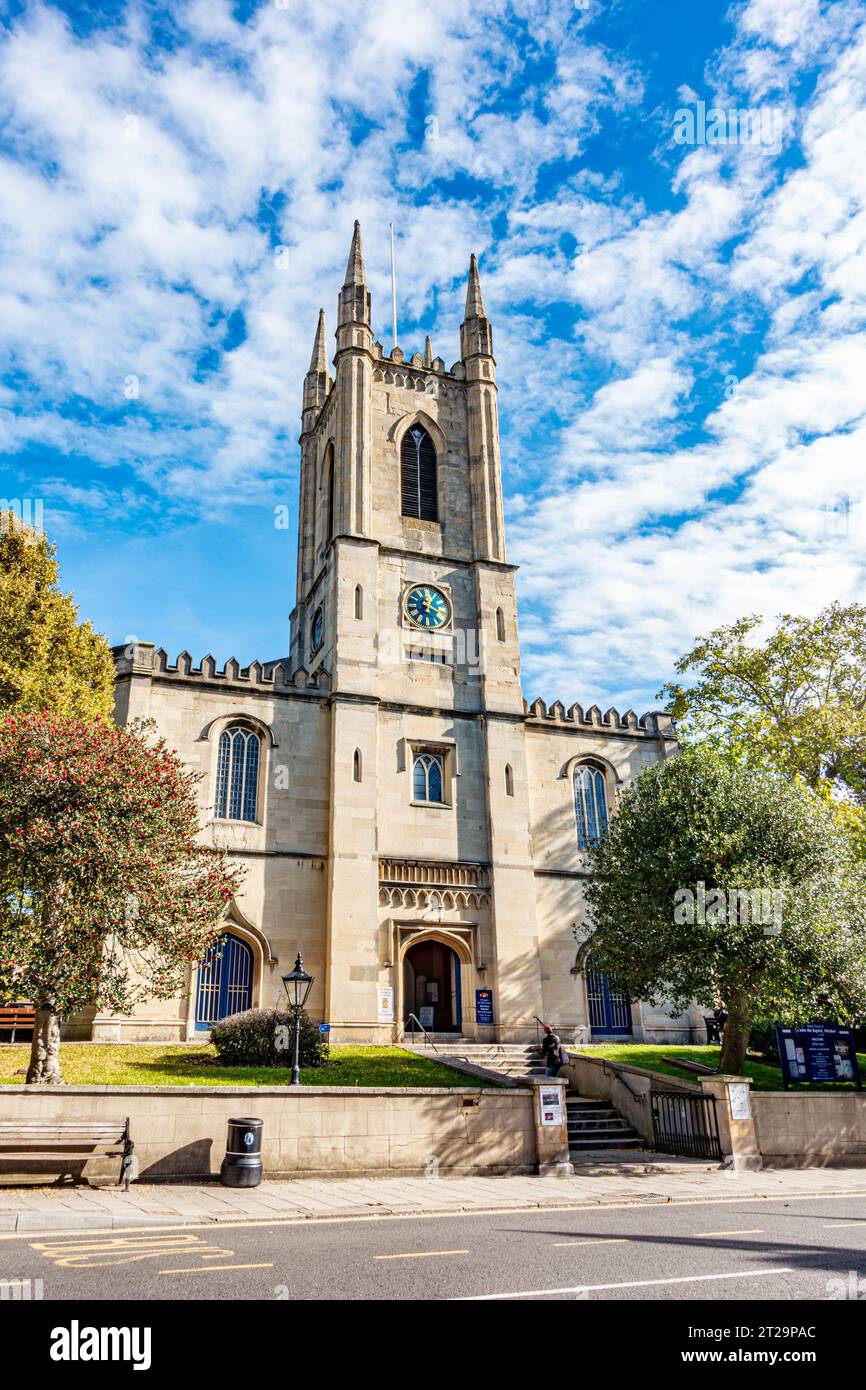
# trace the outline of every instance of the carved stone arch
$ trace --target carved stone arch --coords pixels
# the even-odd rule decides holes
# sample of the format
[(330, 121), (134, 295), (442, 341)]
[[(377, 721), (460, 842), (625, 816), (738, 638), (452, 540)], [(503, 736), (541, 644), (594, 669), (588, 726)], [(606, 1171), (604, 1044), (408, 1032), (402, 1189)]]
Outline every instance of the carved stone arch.
[(405, 891), (403, 899), (403, 904), (407, 907), (416, 905), (416, 896), (413, 890), (410, 889)]
[(271, 748), (279, 746), (271, 726), (256, 716), (240, 711), (231, 713), (218, 716), (209, 722), (202, 730), (199, 735), (199, 741), (206, 741), (217, 742), (221, 733), (229, 726), (241, 725), (252, 729), (260, 735)]
[(388, 889), (380, 888), (379, 895), (379, 906), (386, 906), (390, 905), (391, 899)]
[(232, 898), (225, 910), (221, 926), (223, 930), (231, 930), (253, 947), (254, 957), (257, 950), (261, 955), (263, 964), (275, 965), (279, 962), (269, 939), (262, 930), (243, 913), (235, 898)]
[(570, 972), (577, 975), (585, 969), (587, 960), (590, 954), (592, 941), (594, 934), (590, 934), (578, 947), (576, 952), (574, 964)]
[(398, 888), (391, 889), (390, 900), (391, 905), (398, 907), (403, 905), (403, 896), (402, 891)]
[(570, 781), (577, 766), (584, 764), (597, 767), (604, 775), (609, 787), (615, 788), (622, 784), (623, 779), (613, 764), (606, 758), (594, 752), (585, 752), (571, 756), (561, 768), (559, 778), (566, 779)]
[(455, 894), (455, 903), (457, 907), (465, 909), (469, 907), (468, 895), (462, 891)]
[(419, 409), (414, 412), (410, 412), (403, 416), (394, 424), (389, 432), (389, 437), (397, 450), (398, 456), (404, 435), (412, 425), (419, 424), (428, 432), (436, 449), (437, 457), (444, 455), (448, 450), (447, 438), (439, 425), (425, 410)]
[(454, 907), (454, 895), (451, 893), (446, 891), (443, 895), (442, 900), (443, 908), (447, 910), (452, 910)]
[(467, 943), (461, 936), (451, 932), (446, 927), (434, 927), (409, 934), (402, 943), (400, 949), (400, 961), (402, 962), (410, 949), (421, 942), (430, 941), (436, 941), (453, 949), (461, 963), (469, 966), (472, 962), (471, 952)]

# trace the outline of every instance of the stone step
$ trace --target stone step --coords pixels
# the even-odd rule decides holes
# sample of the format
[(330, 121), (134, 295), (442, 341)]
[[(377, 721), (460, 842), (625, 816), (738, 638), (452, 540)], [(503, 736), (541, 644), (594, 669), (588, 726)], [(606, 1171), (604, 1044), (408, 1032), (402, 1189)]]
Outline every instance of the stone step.
[(626, 1131), (630, 1133), (635, 1133), (633, 1127), (620, 1117), (612, 1117), (599, 1120), (584, 1121), (575, 1123), (568, 1122), (568, 1133), (592, 1134), (603, 1130), (611, 1130)]
[(604, 1137), (592, 1140), (570, 1140), (569, 1149), (571, 1154), (610, 1149), (632, 1149), (642, 1147), (644, 1141), (637, 1135), (633, 1137), (615, 1138)]

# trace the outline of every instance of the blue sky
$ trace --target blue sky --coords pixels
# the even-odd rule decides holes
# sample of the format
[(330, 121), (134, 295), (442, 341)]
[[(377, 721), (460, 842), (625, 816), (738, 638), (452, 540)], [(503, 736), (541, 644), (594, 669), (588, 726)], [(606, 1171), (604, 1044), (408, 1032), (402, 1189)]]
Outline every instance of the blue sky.
[[(389, 345), (388, 222), (397, 225), (400, 346), (456, 359), (468, 255), (477, 251), (498, 360), (509, 557), (518, 563), (525, 694), (645, 709), (695, 635), (745, 613), (811, 612), (828, 601), (864, 599), (866, 412), (866, 11), (849, 0), (749, 0), (727, 7), (712, 0), (554, 0), (436, 4), (191, 0), (181, 5), (0, 3), (0, 497), (41, 497), (66, 586), (113, 643), (137, 637), (200, 656), (270, 659), (285, 652), (293, 589), (300, 391), (320, 304), (333, 316), (354, 217), (361, 218), (377, 335)], [(682, 144), (676, 122), (703, 108), (755, 112), (751, 133), (727, 118), (709, 141)], [(275, 507), (290, 506), (292, 529), (274, 527)]]

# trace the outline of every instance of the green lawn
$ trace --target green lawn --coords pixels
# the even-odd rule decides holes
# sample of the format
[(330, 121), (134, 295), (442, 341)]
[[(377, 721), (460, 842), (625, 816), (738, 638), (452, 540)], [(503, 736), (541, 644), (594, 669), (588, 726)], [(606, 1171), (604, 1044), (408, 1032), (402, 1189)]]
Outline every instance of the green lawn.
[[(572, 1052), (627, 1063), (698, 1084), (698, 1079), (690, 1073), (670, 1065), (670, 1057), (679, 1057), (700, 1062), (718, 1068), (720, 1049), (716, 1046), (654, 1046), (634, 1044), (601, 1044), (591, 1046), (571, 1048)], [(783, 1090), (780, 1068), (751, 1057), (744, 1066), (744, 1074), (752, 1079), (754, 1090)], [(827, 1086), (811, 1086), (801, 1089), (816, 1090), (822, 1089), (833, 1090), (852, 1089), (851, 1085)], [(866, 1076), (866, 1054), (858, 1053), (861, 1075)]]
[[(67, 1084), (116, 1085), (287, 1086), (291, 1081), (291, 1068), (222, 1066), (210, 1044), (171, 1045), (126, 1045), (67, 1043), (61, 1045), (62, 1077)], [(301, 1084), (353, 1087), (427, 1087), (484, 1086), (485, 1082), (471, 1078), (429, 1059), (395, 1047), (335, 1046), (331, 1050), (332, 1063), (322, 1068), (304, 1068), (301, 1072)], [(14, 1074), (28, 1065), (29, 1045), (0, 1045), (0, 1085), (24, 1083), (25, 1076)]]

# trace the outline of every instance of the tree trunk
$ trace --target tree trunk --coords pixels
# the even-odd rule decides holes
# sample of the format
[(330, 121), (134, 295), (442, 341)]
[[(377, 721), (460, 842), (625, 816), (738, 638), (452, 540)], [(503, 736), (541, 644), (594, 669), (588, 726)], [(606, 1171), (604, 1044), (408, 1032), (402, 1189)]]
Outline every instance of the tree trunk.
[(62, 1080), (59, 1057), (60, 1039), (60, 1020), (58, 1015), (53, 1012), (50, 1004), (41, 1002), (37, 1006), (32, 1040), (30, 1061), (25, 1084), (59, 1084)]
[(727, 1006), (728, 1014), (723, 1033), (719, 1069), (722, 1074), (741, 1075), (746, 1056), (752, 1019), (751, 1012), (745, 999), (741, 996), (735, 995)]

